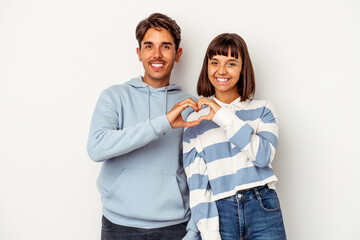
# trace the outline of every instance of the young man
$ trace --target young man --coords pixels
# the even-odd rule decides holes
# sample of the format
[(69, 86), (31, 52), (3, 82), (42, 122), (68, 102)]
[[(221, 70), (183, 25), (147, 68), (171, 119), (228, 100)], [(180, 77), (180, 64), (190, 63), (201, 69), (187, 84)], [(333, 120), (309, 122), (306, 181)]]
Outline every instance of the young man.
[(192, 109), (198, 111), (197, 103), (187, 94), (183, 93), (179, 87), (170, 83), (170, 75), (175, 62), (180, 60), (182, 50), (179, 46), (181, 38), (180, 29), (175, 21), (163, 14), (155, 13), (139, 23), (136, 29), (136, 37), (139, 43), (137, 50), (138, 57), (144, 68), (145, 72), (143, 77), (139, 76), (121, 85), (112, 86), (102, 92), (95, 109), (91, 124), (87, 147), (90, 158), (97, 162), (102, 162), (102, 167), (98, 180), (98, 188), (101, 194), (103, 206), (103, 212), (101, 240), (128, 239), (197, 239), (197, 231), (195, 225), (191, 224), (186, 179), (182, 165), (182, 128), (198, 125), (198, 121), (190, 122), (184, 122)]

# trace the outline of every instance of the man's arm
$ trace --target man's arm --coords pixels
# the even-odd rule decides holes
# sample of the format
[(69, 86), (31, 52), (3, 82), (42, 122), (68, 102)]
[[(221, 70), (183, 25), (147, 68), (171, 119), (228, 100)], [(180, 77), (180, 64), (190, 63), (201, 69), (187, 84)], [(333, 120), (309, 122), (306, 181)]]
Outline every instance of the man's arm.
[(119, 119), (122, 119), (121, 113), (122, 111), (118, 109), (119, 107), (115, 105), (113, 98), (107, 90), (104, 90), (100, 96), (94, 111), (91, 123), (87, 146), (88, 154), (92, 160), (99, 162), (130, 152), (141, 147), (158, 138), (159, 135), (171, 128), (164, 114), (163, 115), (151, 120), (149, 118), (146, 122), (139, 123), (131, 127), (120, 129), (119, 124)]
[[(189, 123), (184, 122), (181, 116), (181, 112), (188, 107), (195, 108), (196, 103), (190, 98), (176, 104), (170, 112), (153, 119), (149, 119), (144, 122), (139, 123), (131, 127), (120, 129), (119, 124), (119, 119), (122, 119), (121, 112), (115, 104), (111, 95), (105, 89), (100, 96), (95, 108), (91, 123), (89, 136), (87, 146), (88, 153), (91, 159), (97, 162), (104, 161), (111, 158), (125, 154), (142, 147), (156, 139), (165, 132), (170, 130), (172, 128), (177, 128), (189, 125)], [(168, 120), (167, 114), (170, 116)], [(171, 121), (172, 125), (168, 122)]]

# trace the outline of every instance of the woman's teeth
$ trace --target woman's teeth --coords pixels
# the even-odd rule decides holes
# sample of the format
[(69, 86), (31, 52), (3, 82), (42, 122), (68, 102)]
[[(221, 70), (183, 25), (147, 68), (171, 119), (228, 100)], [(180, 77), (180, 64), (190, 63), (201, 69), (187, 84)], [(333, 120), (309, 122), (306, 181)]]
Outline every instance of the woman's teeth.
[(225, 82), (229, 80), (225, 78), (217, 78), (217, 80), (221, 82)]

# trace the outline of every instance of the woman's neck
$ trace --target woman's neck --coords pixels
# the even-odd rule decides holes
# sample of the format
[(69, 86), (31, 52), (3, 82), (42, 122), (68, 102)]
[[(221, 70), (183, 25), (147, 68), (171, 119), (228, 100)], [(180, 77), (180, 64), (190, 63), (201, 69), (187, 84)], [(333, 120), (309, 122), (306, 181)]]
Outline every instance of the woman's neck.
[(240, 97), (240, 95), (236, 90), (236, 93), (216, 93), (216, 90), (215, 93), (215, 97), (220, 101), (224, 103), (229, 104), (233, 102), (235, 100)]

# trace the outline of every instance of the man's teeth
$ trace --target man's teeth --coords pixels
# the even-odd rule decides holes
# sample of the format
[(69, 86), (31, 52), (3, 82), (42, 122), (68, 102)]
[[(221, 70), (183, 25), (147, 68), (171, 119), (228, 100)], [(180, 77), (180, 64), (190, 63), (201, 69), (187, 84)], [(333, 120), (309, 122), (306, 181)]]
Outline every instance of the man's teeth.
[(160, 67), (164, 65), (165, 64), (150, 64), (155, 67)]
[(225, 82), (229, 80), (225, 78), (217, 78), (217, 80), (221, 82)]

